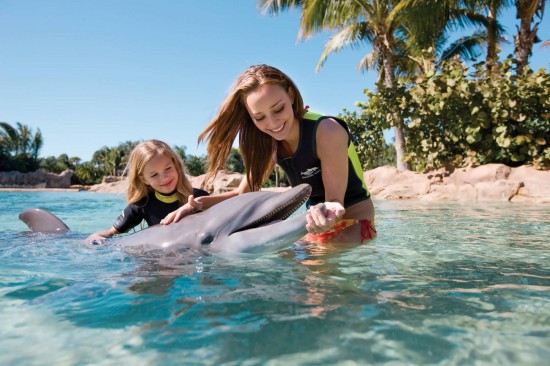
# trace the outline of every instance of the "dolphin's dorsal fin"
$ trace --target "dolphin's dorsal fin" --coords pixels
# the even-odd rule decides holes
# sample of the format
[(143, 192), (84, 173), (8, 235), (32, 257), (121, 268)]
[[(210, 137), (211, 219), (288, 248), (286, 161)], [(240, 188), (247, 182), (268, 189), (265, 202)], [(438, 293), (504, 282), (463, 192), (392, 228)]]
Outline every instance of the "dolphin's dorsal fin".
[(55, 233), (64, 233), (70, 230), (66, 224), (56, 216), (50, 212), (46, 210), (38, 208), (32, 208), (22, 211), (19, 215), (19, 219), (25, 223), (29, 228), (32, 232)]

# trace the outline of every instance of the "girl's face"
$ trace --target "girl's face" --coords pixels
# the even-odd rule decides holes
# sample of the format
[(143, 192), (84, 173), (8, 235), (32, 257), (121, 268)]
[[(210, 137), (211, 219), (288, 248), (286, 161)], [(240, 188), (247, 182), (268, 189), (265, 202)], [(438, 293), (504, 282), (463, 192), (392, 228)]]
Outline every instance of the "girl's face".
[(155, 190), (161, 193), (168, 194), (174, 191), (178, 182), (178, 173), (172, 159), (163, 154), (158, 154), (150, 160), (144, 167), (141, 178), (144, 183), (150, 186)]
[(296, 137), (297, 130), (293, 128), (296, 124), (295, 123), (294, 113), (292, 108), (294, 96), (292, 92), (287, 92), (282, 86), (275, 84), (264, 84), (248, 94), (245, 98), (245, 104), (248, 112), (257, 128), (263, 132), (268, 134), (278, 141), (291, 139)]

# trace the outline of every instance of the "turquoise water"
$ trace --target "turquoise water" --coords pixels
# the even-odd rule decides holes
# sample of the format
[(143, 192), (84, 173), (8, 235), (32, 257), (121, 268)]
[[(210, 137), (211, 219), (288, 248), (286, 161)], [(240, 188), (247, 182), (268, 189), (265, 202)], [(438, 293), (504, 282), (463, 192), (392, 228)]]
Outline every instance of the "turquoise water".
[[(184, 253), (166, 258), (130, 256), (114, 246), (90, 247), (81, 242), (88, 232), (109, 227), (125, 204), (122, 196), (94, 193), (0, 192), (0, 365), (81, 365), (85, 364), (180, 365), (184, 364), (273, 365), (363, 364), (382, 365), (541, 365), (550, 358), (550, 205), (375, 201), (379, 237), (367, 245), (332, 247), (293, 245), (281, 253), (259, 256), (244, 255), (230, 260), (202, 253)], [(20, 210), (36, 206), (49, 209), (66, 222), (73, 231), (68, 235), (56, 237), (29, 236), (25, 225), (16, 218)]]

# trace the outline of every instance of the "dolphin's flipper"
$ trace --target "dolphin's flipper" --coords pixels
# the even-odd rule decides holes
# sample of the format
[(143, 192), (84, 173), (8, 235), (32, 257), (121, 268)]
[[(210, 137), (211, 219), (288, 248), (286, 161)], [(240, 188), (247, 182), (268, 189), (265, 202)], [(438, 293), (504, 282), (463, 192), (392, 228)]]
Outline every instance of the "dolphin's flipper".
[(49, 211), (43, 209), (37, 208), (31, 208), (23, 211), (19, 214), (19, 219), (25, 223), (29, 228), (33, 232), (56, 233), (64, 233), (70, 230), (65, 223)]

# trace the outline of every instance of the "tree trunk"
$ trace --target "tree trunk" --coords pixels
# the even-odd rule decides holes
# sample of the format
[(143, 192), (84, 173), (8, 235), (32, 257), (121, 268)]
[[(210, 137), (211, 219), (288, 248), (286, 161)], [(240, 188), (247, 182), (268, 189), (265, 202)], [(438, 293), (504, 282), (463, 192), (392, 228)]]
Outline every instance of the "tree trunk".
[[(521, 73), (528, 64), (535, 38), (540, 22), (534, 24), (533, 28), (530, 27), (536, 12), (542, 21), (542, 19), (546, 0), (516, 0), (517, 18), (520, 18), (520, 25), (518, 29), (518, 33), (514, 39), (515, 47), (515, 53), (517, 61), (517, 70), (518, 74)], [(535, 8), (531, 5), (534, 1), (539, 3)]]
[(498, 57), (497, 52), (497, 44), (498, 42), (496, 32), (496, 22), (497, 24), (496, 16), (497, 12), (491, 4), (489, 7), (489, 23), (487, 27), (487, 48), (486, 67), (490, 74), (494, 64), (497, 60)]
[[(404, 160), (405, 150), (404, 125), (402, 118), (399, 111), (393, 111), (392, 116), (393, 116), (394, 126), (396, 158), (396, 168), (400, 171), (404, 171), (409, 170), (408, 163)], [(395, 70), (393, 57), (385, 35), (379, 44), (383, 58), (383, 63), (385, 74), (385, 86), (395, 91)]]

